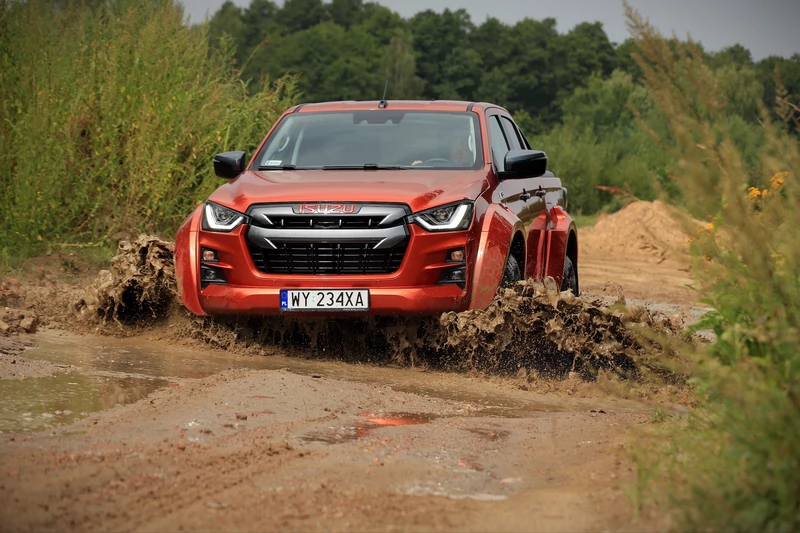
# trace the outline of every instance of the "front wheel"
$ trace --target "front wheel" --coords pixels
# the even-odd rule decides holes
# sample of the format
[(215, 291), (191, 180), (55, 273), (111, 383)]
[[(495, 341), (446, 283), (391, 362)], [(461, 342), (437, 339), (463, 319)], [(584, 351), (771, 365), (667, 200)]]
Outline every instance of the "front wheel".
[(574, 296), (578, 296), (578, 282), (577, 269), (569, 256), (565, 256), (561, 291), (571, 290)]
[(522, 279), (521, 269), (517, 260), (513, 255), (509, 254), (504, 269), (503, 277), (501, 281), (500, 288), (509, 288)]

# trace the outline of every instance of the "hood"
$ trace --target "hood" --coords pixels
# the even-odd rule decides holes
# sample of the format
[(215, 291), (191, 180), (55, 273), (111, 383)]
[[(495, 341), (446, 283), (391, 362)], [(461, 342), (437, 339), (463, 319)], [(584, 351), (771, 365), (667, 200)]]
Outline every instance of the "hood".
[(208, 199), (244, 213), (251, 204), (259, 203), (364, 202), (390, 202), (407, 204), (415, 212), (440, 205), (465, 199), (475, 200), (488, 186), (488, 171), (484, 169), (478, 170), (408, 170), (304, 170), (246, 171), (231, 181), (222, 185)]

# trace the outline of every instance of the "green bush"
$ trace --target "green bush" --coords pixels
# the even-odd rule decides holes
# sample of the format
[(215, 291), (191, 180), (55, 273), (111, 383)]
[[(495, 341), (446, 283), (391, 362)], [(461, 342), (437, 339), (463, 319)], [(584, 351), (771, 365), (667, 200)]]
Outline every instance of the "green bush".
[[(700, 395), (701, 406), (681, 422), (668, 422), (659, 435), (640, 456), (640, 488), (657, 504), (676, 510), (677, 528), (686, 531), (797, 531), (800, 527), (800, 275), (800, 186), (797, 173), (800, 163), (797, 137), (789, 135), (787, 127), (770, 122), (771, 110), (760, 109), (761, 126), (755, 134), (745, 131), (740, 113), (729, 113), (730, 92), (722, 90), (730, 80), (717, 76), (704, 62), (697, 48), (668, 41), (628, 8), (629, 22), (642, 55), (639, 59), (647, 89), (668, 121), (670, 142), (680, 170), (673, 176), (683, 193), (683, 201), (694, 213), (714, 221), (693, 240), (696, 276), (703, 299), (715, 309), (697, 327), (714, 329), (718, 340), (707, 349), (697, 353), (693, 379)], [(785, 99), (780, 106), (786, 118), (800, 119), (800, 108)], [(758, 107), (761, 95), (756, 91), (751, 95)], [(746, 107), (741, 99), (734, 104)]]
[(182, 220), (218, 183), (210, 163), (214, 153), (231, 149), (254, 149), (279, 114), (294, 102), (293, 78), (263, 84), (259, 92), (249, 95), (238, 73), (231, 68), (232, 49), (209, 50), (206, 25), (191, 27), (184, 24), (182, 10), (170, 0), (105, 3), (93, 9), (40, 0), (0, 5), (0, 33), (2, 41), (0, 60), (0, 173), (0, 260), (18, 259), (39, 249), (42, 243), (104, 242), (141, 230), (172, 234)]

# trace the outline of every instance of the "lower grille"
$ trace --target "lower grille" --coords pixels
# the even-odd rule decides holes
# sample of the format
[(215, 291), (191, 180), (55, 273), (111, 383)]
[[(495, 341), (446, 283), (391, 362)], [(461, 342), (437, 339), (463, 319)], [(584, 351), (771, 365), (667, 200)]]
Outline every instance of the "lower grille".
[(277, 249), (269, 249), (250, 246), (250, 254), (257, 269), (264, 273), (278, 274), (319, 275), (378, 274), (388, 274), (396, 272), (402, 263), (408, 243), (408, 239), (388, 249), (375, 249), (375, 243), (276, 243)]

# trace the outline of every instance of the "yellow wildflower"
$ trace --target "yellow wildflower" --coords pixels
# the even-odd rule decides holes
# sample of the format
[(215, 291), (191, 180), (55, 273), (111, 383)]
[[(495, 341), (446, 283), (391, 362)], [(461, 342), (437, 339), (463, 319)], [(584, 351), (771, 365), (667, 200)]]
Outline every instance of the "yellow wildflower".
[(785, 259), (782, 255), (782, 254), (774, 252), (770, 254), (770, 258), (778, 265), (782, 265), (785, 264)]
[(788, 172), (780, 172), (772, 176), (770, 180), (770, 188), (774, 191), (778, 189), (784, 185), (785, 179), (788, 175)]
[(715, 227), (713, 223), (709, 223), (705, 226), (705, 230), (708, 231), (712, 231), (714, 228)]
[(761, 190), (756, 187), (751, 187), (748, 189), (748, 193), (747, 198), (754, 200), (758, 199), (761, 195)]

